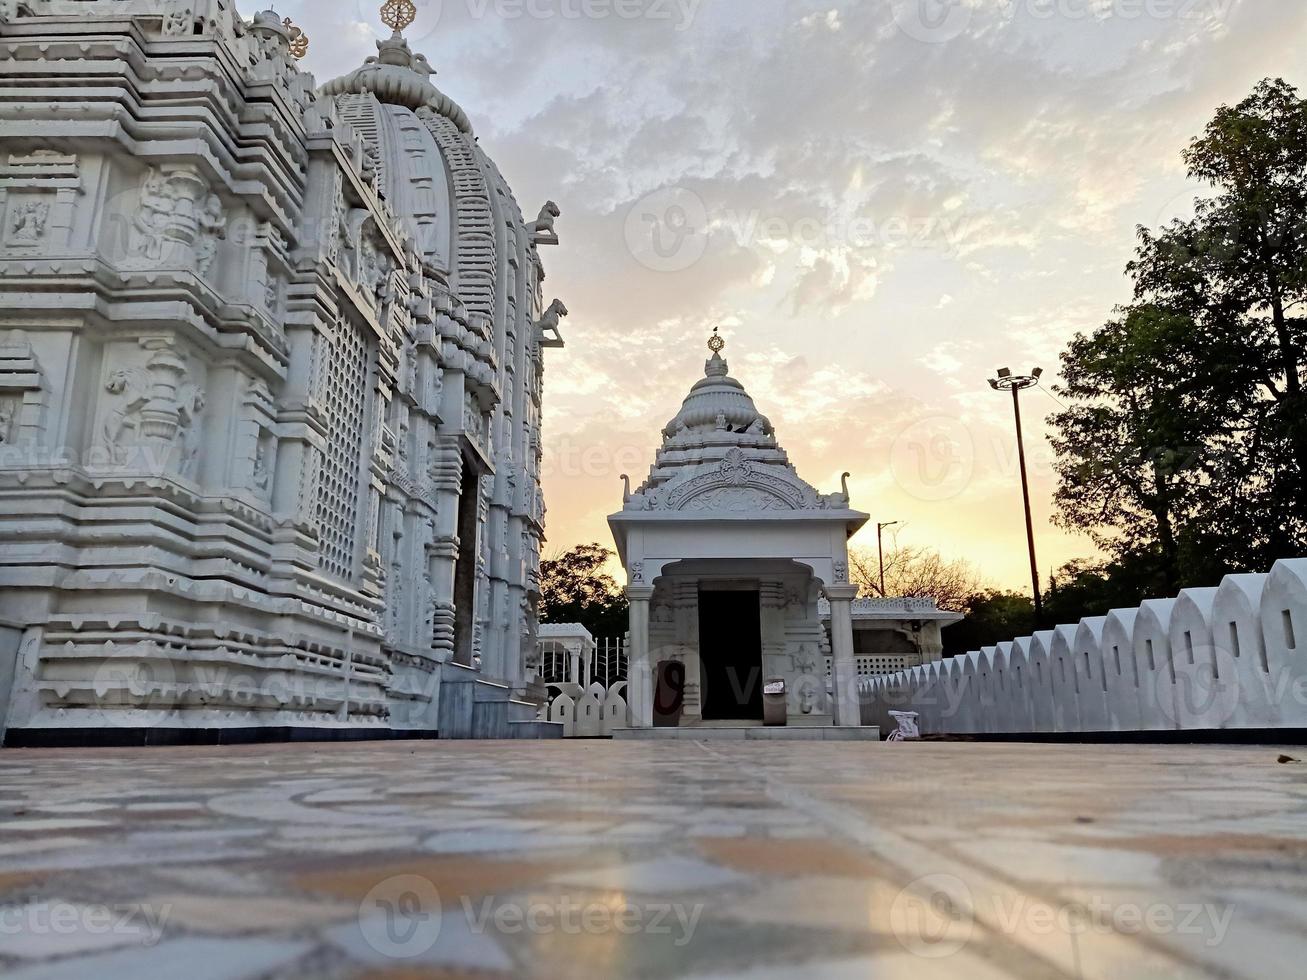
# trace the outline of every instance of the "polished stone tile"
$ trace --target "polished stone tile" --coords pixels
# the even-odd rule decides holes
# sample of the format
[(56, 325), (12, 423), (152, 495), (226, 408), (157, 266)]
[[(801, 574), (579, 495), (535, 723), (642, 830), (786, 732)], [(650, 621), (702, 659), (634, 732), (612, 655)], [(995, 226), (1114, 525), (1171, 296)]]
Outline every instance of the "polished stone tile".
[(555, 876), (553, 880), (558, 884), (621, 891), (674, 894), (742, 884), (751, 880), (746, 876), (716, 865), (675, 855), (668, 855), (655, 860), (611, 866), (591, 871), (577, 872)]
[[(0, 934), (0, 975), (213, 980), (484, 978), (860, 977), (1295, 976), (1307, 953), (1307, 783), (1266, 748), (940, 744), (754, 743), (743, 741), (679, 745), (599, 742), (362, 744), (0, 753), (0, 911), (59, 901), (72, 909), (133, 905), (162, 909), (160, 942), (33, 930), (17, 944)], [(1164, 917), (1205, 903), (1230, 912), (1219, 933), (1182, 930)], [(590, 910), (589, 926), (558, 918), (576, 905)], [(1131, 910), (1153, 911), (1152, 924), (1136, 929)], [(414, 906), (412, 883), (432, 897)]]
[(226, 942), (212, 939), (188, 938), (166, 942), (154, 947), (141, 949), (126, 948), (105, 954), (68, 958), (45, 964), (35, 964), (6, 973), (6, 980), (85, 980), (89, 977), (143, 980), (251, 980), (292, 964), (311, 950), (313, 945), (305, 941), (260, 939), (246, 939), (239, 942)]

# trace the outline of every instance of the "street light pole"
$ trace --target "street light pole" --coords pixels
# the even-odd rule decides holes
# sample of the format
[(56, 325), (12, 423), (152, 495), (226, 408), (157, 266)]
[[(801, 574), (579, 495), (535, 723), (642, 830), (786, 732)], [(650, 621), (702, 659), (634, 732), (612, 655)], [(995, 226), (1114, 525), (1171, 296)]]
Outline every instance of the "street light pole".
[(1033, 369), (1030, 375), (1014, 375), (1007, 367), (998, 370), (998, 378), (988, 380), (994, 390), (1008, 391), (1012, 393), (1028, 546), (1036, 628), (1043, 624), (1043, 609), (1035, 544), (1028, 477), (1019, 399), (1020, 391), (1039, 385), (1043, 371), (1039, 368)]
[(885, 576), (885, 572), (883, 552), (883, 529), (899, 524), (901, 522), (895, 521), (894, 522), (878, 523), (877, 526), (880, 590), (882, 598), (886, 598)]

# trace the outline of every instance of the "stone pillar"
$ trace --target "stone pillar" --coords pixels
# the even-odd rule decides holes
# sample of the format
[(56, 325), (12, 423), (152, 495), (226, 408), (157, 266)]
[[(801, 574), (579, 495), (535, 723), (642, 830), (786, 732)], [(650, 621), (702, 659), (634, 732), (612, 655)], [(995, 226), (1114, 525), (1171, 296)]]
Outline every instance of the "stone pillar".
[(567, 646), (567, 653), (569, 662), (568, 675), (568, 681), (584, 686), (585, 682), (582, 675), (582, 645), (578, 643), (573, 643)]
[(428, 572), (432, 585), (432, 646), (441, 661), (452, 659), (455, 651), (455, 572), (459, 549), (458, 524), (460, 495), (463, 467), (461, 452), (456, 438), (441, 436), (432, 447), (428, 467), (429, 486), (436, 505), (432, 542), (428, 550)]
[(628, 658), (628, 680), (627, 689), (630, 724), (632, 728), (653, 728), (654, 666), (650, 660), (649, 628), (650, 618), (650, 602), (655, 588), (647, 585), (631, 585), (626, 590), (630, 611), (630, 644)]
[(826, 593), (831, 609), (832, 676), (833, 680), (833, 712), (835, 725), (845, 727), (861, 725), (859, 698), (857, 686), (857, 669), (854, 651), (851, 602), (858, 595), (858, 586), (849, 584), (827, 586)]
[(672, 578), (672, 604), (677, 644), (684, 650), (685, 682), (683, 704), (683, 719), (701, 719), (702, 708), (701, 693), (701, 664), (699, 646), (699, 580), (695, 578)]

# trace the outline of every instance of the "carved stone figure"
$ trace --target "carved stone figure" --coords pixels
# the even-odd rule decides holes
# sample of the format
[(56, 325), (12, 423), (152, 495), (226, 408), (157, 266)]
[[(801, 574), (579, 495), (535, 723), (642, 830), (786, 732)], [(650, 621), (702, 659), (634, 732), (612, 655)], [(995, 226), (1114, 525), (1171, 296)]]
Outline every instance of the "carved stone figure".
[(267, 458), (267, 447), (260, 441), (256, 450), (252, 473), (252, 482), (256, 489), (266, 493), (269, 486), (271, 476)]
[(16, 209), (13, 217), (12, 240), (16, 242), (36, 242), (44, 238), (50, 212), (49, 203), (38, 200), (30, 200), (21, 203)]
[[(115, 399), (107, 414), (102, 434), (116, 464), (157, 466), (187, 476), (191, 474), (199, 447), (198, 418), (205, 405), (205, 393), (189, 381), (187, 362), (167, 340), (145, 339), (141, 345), (154, 352), (144, 367), (115, 368), (110, 374), (104, 388)], [(150, 455), (134, 455), (133, 449)]]
[(190, 35), (194, 21), (194, 15), (189, 6), (179, 6), (165, 12), (162, 26), (164, 35), (176, 37)]
[(133, 218), (134, 235), (130, 250), (135, 254), (149, 260), (160, 260), (162, 256), (166, 221), (176, 202), (168, 192), (163, 176), (155, 168), (147, 173), (143, 183), (139, 207)]
[(14, 424), (18, 411), (18, 406), (11, 400), (0, 400), (0, 445), (9, 443), (12, 438)]
[(218, 250), (218, 241), (224, 238), (227, 220), (224, 214), (221, 199), (215, 194), (209, 194), (199, 220), (200, 235), (196, 248), (196, 269), (202, 275), (208, 275)]
[(560, 320), (570, 313), (564, 303), (558, 299), (554, 299), (535, 326), (542, 346), (562, 346), (562, 339), (560, 331)]
[(561, 211), (556, 203), (548, 200), (541, 210), (537, 219), (532, 227), (532, 241), (538, 245), (559, 245), (559, 238), (555, 229), (555, 220), (561, 216)]

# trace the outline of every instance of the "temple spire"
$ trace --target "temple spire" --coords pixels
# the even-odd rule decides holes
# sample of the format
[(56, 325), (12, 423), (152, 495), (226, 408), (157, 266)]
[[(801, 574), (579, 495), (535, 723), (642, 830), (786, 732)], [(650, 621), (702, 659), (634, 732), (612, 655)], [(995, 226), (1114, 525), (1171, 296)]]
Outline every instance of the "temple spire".
[(707, 346), (711, 352), (711, 356), (705, 363), (705, 376), (709, 378), (718, 378), (725, 377), (728, 372), (728, 366), (726, 362), (721, 356), (721, 351), (726, 347), (726, 341), (720, 336), (718, 327), (714, 327), (713, 335), (709, 339)]
[(413, 23), (417, 15), (417, 9), (412, 0), (388, 0), (381, 8), (381, 18), (382, 22), (393, 29), (395, 38), (400, 37), (404, 29)]

